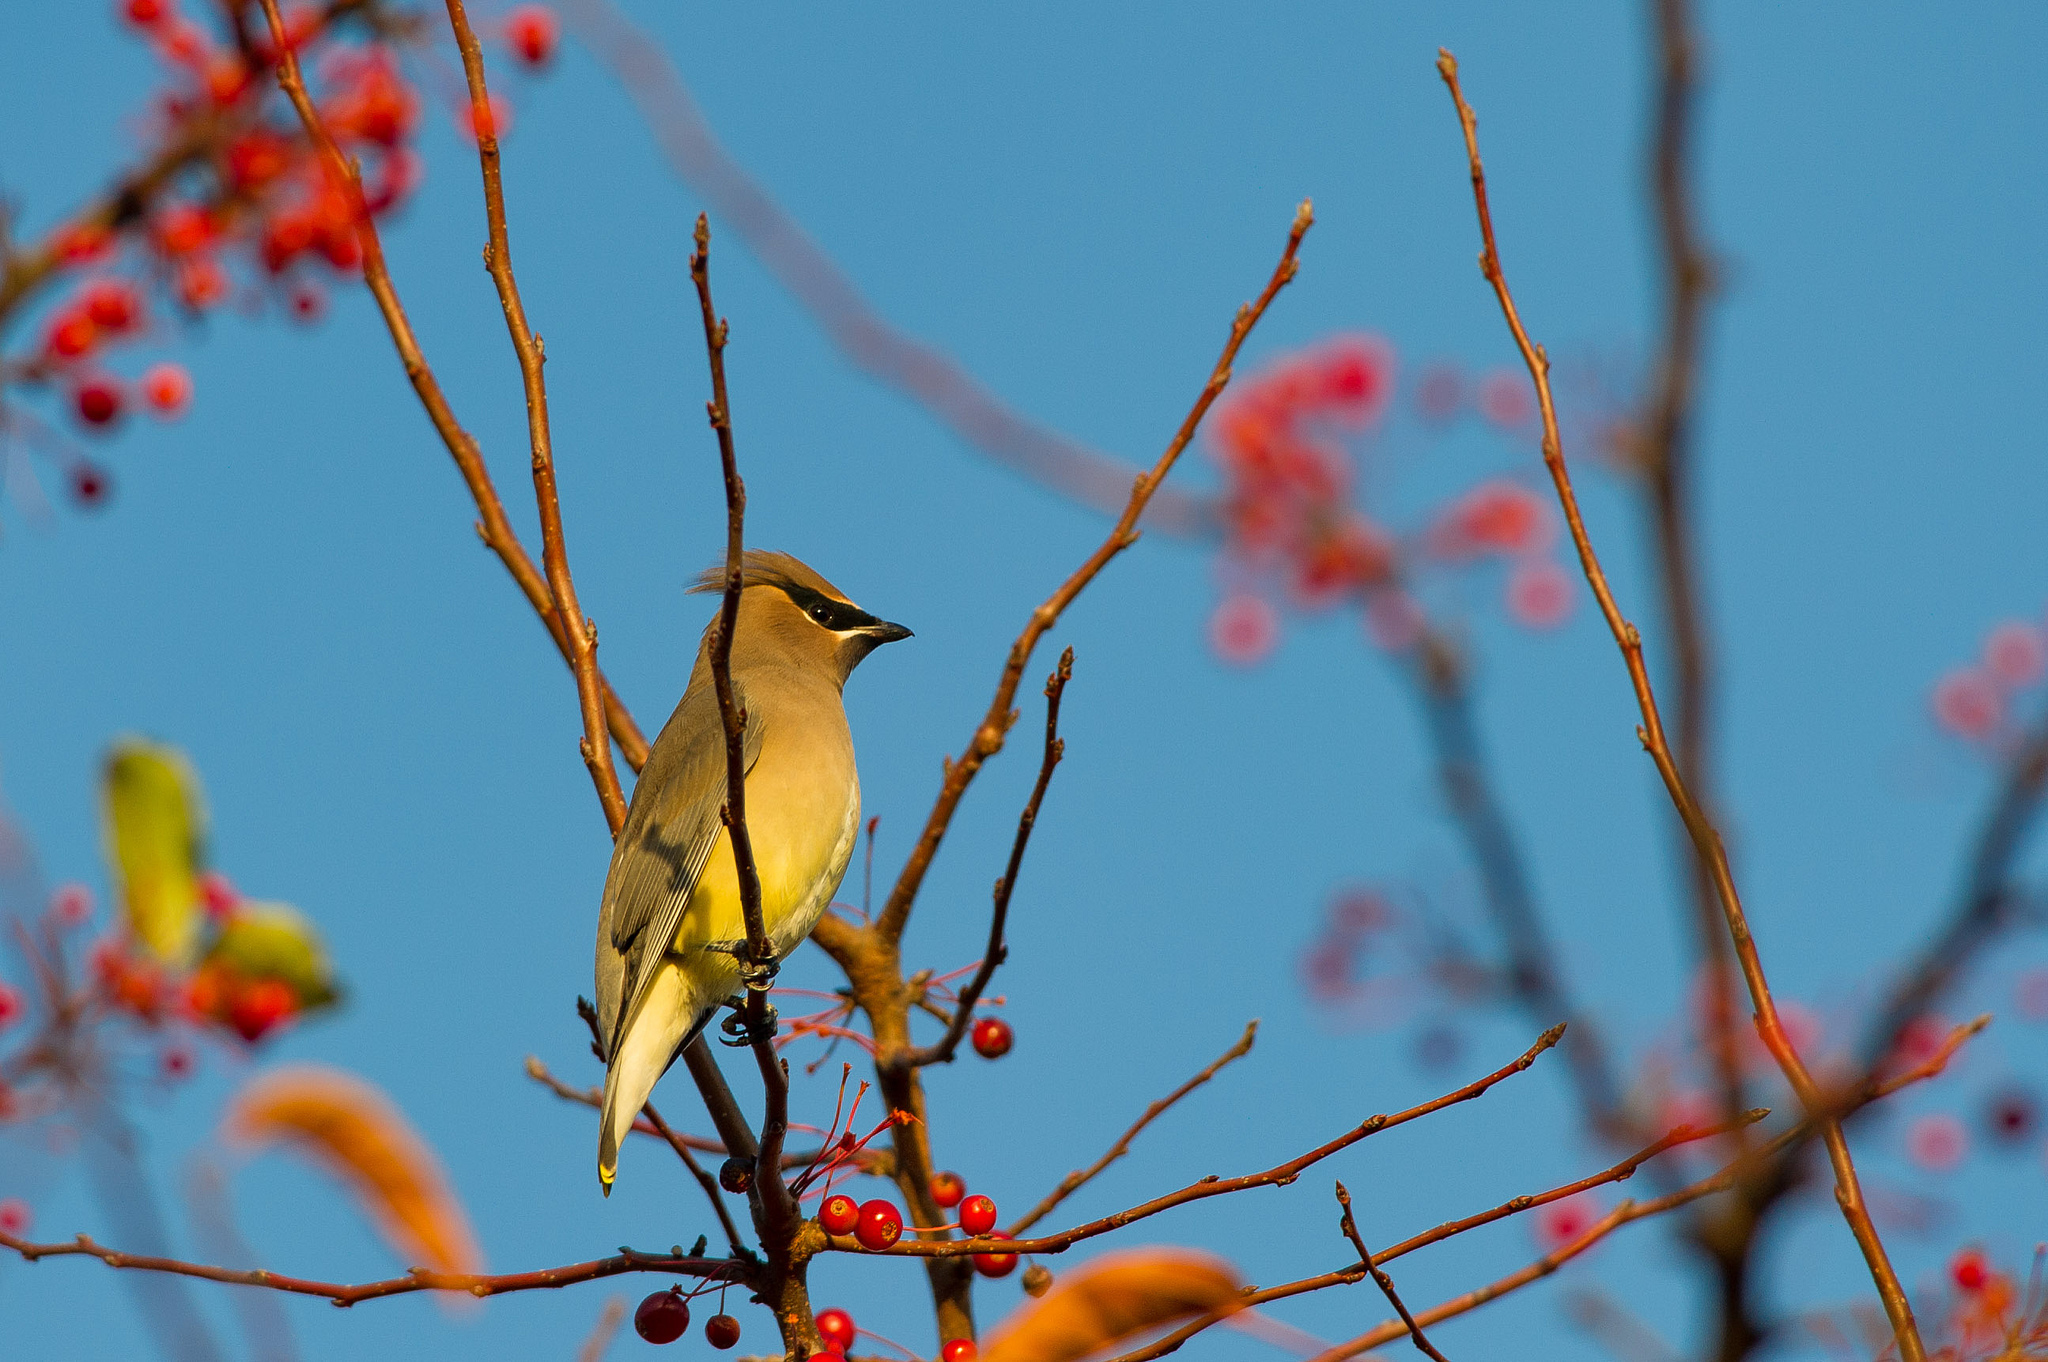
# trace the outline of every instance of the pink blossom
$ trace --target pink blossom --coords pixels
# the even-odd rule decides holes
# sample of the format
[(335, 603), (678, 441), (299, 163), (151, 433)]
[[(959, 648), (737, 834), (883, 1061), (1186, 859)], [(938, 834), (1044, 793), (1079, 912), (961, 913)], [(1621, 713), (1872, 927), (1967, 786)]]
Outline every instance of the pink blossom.
[(1211, 616), (1209, 631), (1211, 646), (1224, 661), (1241, 666), (1249, 666), (1265, 658), (1277, 644), (1279, 629), (1277, 610), (1265, 598), (1248, 592), (1238, 592), (1225, 597)]

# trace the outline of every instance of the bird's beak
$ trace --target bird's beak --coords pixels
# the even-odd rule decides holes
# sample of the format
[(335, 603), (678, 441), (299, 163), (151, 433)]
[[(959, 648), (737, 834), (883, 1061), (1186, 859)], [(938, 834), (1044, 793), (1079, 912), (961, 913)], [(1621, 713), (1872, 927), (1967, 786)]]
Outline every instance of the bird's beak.
[(911, 630), (899, 624), (883, 621), (866, 627), (861, 630), (864, 635), (874, 640), (876, 646), (909, 638), (914, 635)]

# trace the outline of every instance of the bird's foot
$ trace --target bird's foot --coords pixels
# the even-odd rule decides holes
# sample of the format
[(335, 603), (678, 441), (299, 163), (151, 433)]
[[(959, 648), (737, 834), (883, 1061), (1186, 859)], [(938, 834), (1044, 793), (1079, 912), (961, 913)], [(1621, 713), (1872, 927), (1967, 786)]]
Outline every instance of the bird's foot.
[(721, 1043), (737, 1048), (750, 1047), (762, 1041), (772, 1041), (780, 1031), (777, 1010), (763, 999), (758, 1023), (749, 1014), (749, 1000), (744, 996), (736, 996), (725, 1001), (731, 1010), (721, 1023)]
[(766, 992), (779, 972), (779, 962), (772, 958), (758, 959), (752, 955), (749, 942), (744, 939), (707, 942), (703, 947), (704, 951), (730, 955), (736, 960), (741, 981), (750, 992)]

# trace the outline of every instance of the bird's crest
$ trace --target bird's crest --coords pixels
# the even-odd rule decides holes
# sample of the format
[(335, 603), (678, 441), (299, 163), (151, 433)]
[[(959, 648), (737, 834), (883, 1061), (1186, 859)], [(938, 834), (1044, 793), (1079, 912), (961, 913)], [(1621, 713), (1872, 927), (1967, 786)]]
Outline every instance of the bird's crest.
[[(775, 586), (788, 591), (794, 587), (798, 593), (816, 593), (835, 601), (850, 604), (849, 598), (818, 573), (792, 555), (771, 550), (749, 549), (742, 553), (742, 587)], [(720, 593), (724, 590), (726, 573), (725, 562), (721, 561), (702, 572), (688, 591), (692, 593)]]

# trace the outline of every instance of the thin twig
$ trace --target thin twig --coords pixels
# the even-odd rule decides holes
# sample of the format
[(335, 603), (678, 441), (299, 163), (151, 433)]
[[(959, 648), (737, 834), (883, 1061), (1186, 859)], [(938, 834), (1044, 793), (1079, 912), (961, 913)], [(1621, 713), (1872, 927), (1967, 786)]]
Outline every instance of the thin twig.
[(1361, 1264), (1366, 1264), (1373, 1278), (1404, 1324), (1415, 1347), (1436, 1362), (1448, 1362), (1441, 1352), (1431, 1344), (1399, 1295), (1389, 1274), (1375, 1264), (1373, 1254), (1364, 1242), (1357, 1228), (1353, 1214), (1351, 1197), (1341, 1181), (1335, 1183), (1335, 1195), (1341, 1207), (1340, 1229), (1358, 1251)]
[(461, 0), (446, 0), (446, 7), (464, 71), (481, 168), (488, 237), (484, 260), (495, 285), (520, 368), (527, 412), (532, 474), (541, 527), (543, 567), (574, 675), (584, 731), (580, 752), (591, 776), (612, 836), (617, 838), (627, 811), (607, 736), (604, 699), (596, 665), (596, 627), (582, 614), (569, 568), (554, 465), (544, 377), (545, 345), (531, 330), (513, 272), (503, 193), (500, 157), (482, 52)]
[(602, 1362), (626, 1316), (626, 1298), (615, 1296), (607, 1299), (592, 1330), (578, 1350), (576, 1362)]
[(1290, 1184), (1312, 1165), (1372, 1135), (1481, 1096), (1498, 1083), (1528, 1069), (1540, 1054), (1556, 1045), (1565, 1028), (1561, 1025), (1551, 1028), (1515, 1060), (1485, 1076), (1444, 1095), (1392, 1115), (1378, 1114), (1320, 1146), (1265, 1171), (1228, 1178), (1210, 1177), (1125, 1210), (1049, 1236), (1013, 1240), (992, 1237), (952, 1240), (901, 1241), (886, 1252), (908, 1256), (957, 1256), (990, 1252), (1057, 1253), (1075, 1244), (1183, 1204), (1258, 1187)]
[(0, 1247), (9, 1248), (31, 1263), (47, 1257), (90, 1256), (114, 1268), (150, 1271), (326, 1298), (339, 1306), (426, 1290), (461, 1292), (478, 1298), (527, 1290), (558, 1288), (576, 1283), (633, 1272), (656, 1272), (738, 1282), (746, 1280), (751, 1265), (739, 1260), (635, 1253), (521, 1273), (491, 1275), (443, 1273), (415, 1267), (402, 1277), (351, 1285), (291, 1277), (261, 1269), (237, 1270), (154, 1256), (129, 1254), (103, 1247), (82, 1233), (70, 1243), (35, 1243), (0, 1231)]
[(1127, 1153), (1135, 1137), (1156, 1118), (1194, 1090), (1210, 1081), (1223, 1067), (1249, 1053), (1254, 1044), (1258, 1022), (1252, 1020), (1236, 1043), (1202, 1070), (1163, 1098), (1154, 1101), (1108, 1151), (1087, 1168), (1071, 1172), (1038, 1204), (1008, 1227), (1005, 1237), (1016, 1238), (1041, 1220), (1069, 1196)]
[(1006, 955), (1005, 932), (1007, 913), (1022, 861), (1054, 770), (1064, 755), (1064, 740), (1058, 736), (1058, 717), (1063, 692), (1072, 675), (1073, 649), (1067, 647), (1044, 689), (1047, 702), (1044, 745), (1040, 771), (1020, 819), (1004, 874), (995, 882), (989, 941), (977, 971), (958, 996), (950, 1022), (942, 1038), (928, 1047), (890, 1053), (885, 1062), (897, 1068), (913, 1068), (952, 1061), (973, 1020), (974, 1007)]
[(959, 760), (948, 763), (941, 791), (913, 850), (874, 925), (884, 942), (899, 942), (920, 886), (961, 798), (986, 760), (1000, 750), (1016, 715), (1011, 705), (1037, 641), (1057, 622), (1063, 612), (1111, 560), (1138, 540), (1137, 524), (1146, 507), (1190, 441), (1210, 406), (1228, 383), (1237, 353), (1274, 298), (1297, 274), (1300, 243), (1314, 221), (1311, 202), (1304, 200), (1297, 210), (1282, 256), (1261, 295), (1238, 310), (1223, 350), (1199, 396), (1159, 460), (1136, 480), (1125, 508), (1106, 540), (1032, 615), (1010, 651), (989, 708)]
[(1701, 861), (1708, 866), (1755, 1012), (1756, 1030), (1808, 1113), (1817, 1116), (1835, 1176), (1838, 1203), (1865, 1259), (1900, 1346), (1902, 1362), (1923, 1362), (1925, 1354), (1909, 1301), (1867, 1211), (1845, 1135), (1783, 1029), (1729, 866), (1724, 846), (1706, 811), (1694, 798), (1672, 756), (1644, 662), (1640, 633), (1620, 612), (1588, 536), (1563, 457), (1544, 352), (1528, 339), (1499, 263), (1476, 135), (1476, 120), (1458, 85), (1456, 61), (1447, 50), (1440, 50), (1438, 68), (1454, 100), (1462, 127), (1483, 243), (1481, 264), (1535, 385), (1543, 423), (1543, 453), (1586, 577), (1628, 669), (1642, 721), (1637, 733), (1656, 764), (1672, 802), (1686, 826)]
[[(347, 200), (362, 258), (363, 278), (383, 317), (408, 378), (434, 428), (451, 455), (479, 511), (478, 535), (503, 563), (544, 624), (565, 660), (572, 660), (571, 645), (545, 576), (533, 563), (510, 524), (475, 439), (459, 423), (421, 349), (392, 282), (375, 225), (365, 204), (356, 168), (344, 157), (307, 94), (294, 50), (286, 40), (276, 0), (261, 0), (279, 58), (277, 77), (320, 156), (331, 181)], [(607, 726), (630, 766), (637, 770), (645, 763), (649, 745), (628, 711), (600, 674)]]
[(713, 1208), (735, 1257), (747, 1257), (750, 1252), (730, 1214), (717, 1179), (698, 1163), (685, 1139), (671, 1129), (652, 1104), (643, 1105), (642, 1113), (656, 1134), (665, 1139), (699, 1184)]

